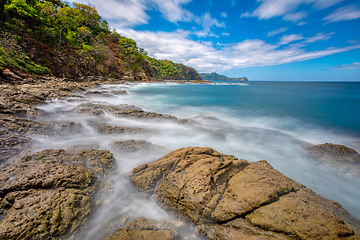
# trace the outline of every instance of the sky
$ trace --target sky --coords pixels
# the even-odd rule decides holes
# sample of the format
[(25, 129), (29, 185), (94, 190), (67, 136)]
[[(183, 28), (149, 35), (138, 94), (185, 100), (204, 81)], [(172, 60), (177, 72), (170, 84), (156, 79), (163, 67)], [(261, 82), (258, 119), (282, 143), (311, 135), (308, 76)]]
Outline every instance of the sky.
[(245, 76), (252, 80), (281, 80), (360, 81), (360, 0), (354, 0), (101, 0), (78, 0), (77, 2), (93, 5), (104, 19), (122, 35), (134, 39), (138, 45), (146, 50), (149, 56), (159, 59), (167, 59), (193, 67), (199, 72), (216, 72), (231, 77), (240, 77)]

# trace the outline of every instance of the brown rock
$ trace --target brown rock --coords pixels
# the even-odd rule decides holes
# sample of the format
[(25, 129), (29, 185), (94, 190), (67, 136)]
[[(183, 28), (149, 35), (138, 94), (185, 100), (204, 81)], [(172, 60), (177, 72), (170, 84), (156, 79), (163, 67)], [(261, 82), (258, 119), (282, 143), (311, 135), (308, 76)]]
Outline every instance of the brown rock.
[(128, 140), (124, 141), (119, 141), (115, 142), (115, 147), (120, 150), (126, 152), (134, 152), (144, 150), (149, 150), (154, 148), (154, 145), (151, 143), (145, 141), (139, 140)]
[(6, 130), (24, 134), (24, 133), (31, 134), (52, 134), (54, 130), (54, 128), (53, 130), (54, 125), (49, 123), (43, 123), (35, 121), (28, 119), (20, 118), (12, 115), (6, 114), (0, 114), (0, 127), (5, 128)]
[(72, 152), (68, 152), (61, 150), (46, 150), (23, 158), (17, 163), (6, 168), (0, 175), (0, 218), (3, 218), (0, 224), (0, 239), (46, 239), (59, 238), (63, 237), (67, 234), (74, 235), (80, 226), (85, 223), (89, 215), (94, 204), (92, 198), (95, 189), (103, 183), (99, 181), (104, 175), (112, 171), (115, 162), (110, 152), (99, 150), (92, 150)]
[(352, 175), (360, 178), (360, 155), (354, 149), (341, 145), (329, 143), (324, 143), (326, 144), (321, 144), (312, 146), (307, 148), (309, 157), (315, 161), (319, 162), (333, 169), (338, 172), (342, 172), (349, 173)]
[(174, 229), (173, 231), (173, 226), (163, 221), (159, 221), (151, 220), (143, 218), (139, 218), (134, 220), (127, 223), (125, 227), (117, 230), (112, 234), (105, 239), (108, 240), (131, 240), (139, 239), (156, 240), (154, 239), (161, 240), (174, 240), (178, 239), (178, 234)]
[(197, 224), (199, 231), (210, 239), (360, 239), (358, 234), (360, 222), (347, 213), (338, 203), (325, 199), (298, 183), (283, 175), (273, 168), (265, 161), (250, 163), (244, 160), (239, 160), (232, 156), (221, 154), (210, 148), (184, 148), (172, 152), (157, 161), (135, 168), (130, 176), (136, 187), (142, 192), (149, 194), (157, 193), (157, 202), (164, 208), (185, 216)]
[(139, 128), (121, 127), (103, 126), (101, 127), (99, 127), (98, 130), (99, 133), (110, 134), (130, 134), (141, 133), (146, 131), (146, 129)]
[(7, 165), (12, 163), (11, 160), (16, 159), (20, 157), (24, 154), (27, 149), (29, 149), (32, 144), (32, 140), (30, 138), (20, 135), (10, 133), (4, 130), (0, 130), (0, 170), (2, 170)]

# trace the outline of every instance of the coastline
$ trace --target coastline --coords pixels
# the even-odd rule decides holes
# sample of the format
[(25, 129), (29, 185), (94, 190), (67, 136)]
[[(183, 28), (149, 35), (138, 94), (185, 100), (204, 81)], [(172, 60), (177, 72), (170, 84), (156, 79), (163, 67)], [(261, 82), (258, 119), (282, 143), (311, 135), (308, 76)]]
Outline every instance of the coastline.
[[(70, 133), (76, 131), (77, 126), (71, 123), (59, 126), (50, 122), (38, 122), (39, 117), (47, 116), (45, 111), (35, 108), (32, 104), (43, 104), (54, 99), (81, 98), (76, 92), (83, 92), (94, 95), (105, 93), (88, 90), (94, 87), (104, 84), (126, 84), (130, 82), (124, 80), (112, 79), (105, 81), (97, 80), (99, 81), (70, 82), (60, 79), (52, 78), (48, 79), (40, 78), (41, 79), (25, 80), (26, 84), (16, 85), (2, 85), (1, 108), (0, 106), (1, 120), (1, 126), (6, 129), (1, 135), (10, 148), (9, 154), (6, 153), (8, 164), (2, 165), (2, 170), (10, 165), (17, 164), (22, 156), (27, 156), (31, 148), (31, 139), (26, 134), (44, 135), (49, 134), (54, 135), (59, 134), (63, 131), (67, 131)], [(83, 195), (92, 196), (101, 185), (103, 187), (102, 178), (116, 170), (115, 164), (110, 152), (95, 152), (91, 149), (79, 149), (67, 150), (64, 152), (46, 152), (46, 154), (54, 157), (63, 155), (67, 157), (71, 156), (80, 155), (88, 162), (91, 166), (91, 172), (94, 172), (96, 176), (91, 176), (100, 180), (94, 185), (85, 186)], [(132, 118), (146, 118), (170, 120), (180, 124), (194, 124), (185, 119), (178, 119), (175, 117), (158, 113), (147, 112), (137, 109), (126, 108), (128, 109), (112, 108), (98, 104), (98, 106), (84, 105), (77, 110), (82, 113), (88, 113), (95, 116), (104, 112), (109, 112), (118, 116), (128, 116)], [(131, 132), (142, 131), (141, 129), (129, 128), (108, 127), (103, 130), (112, 133)], [(150, 147), (145, 143), (135, 142), (135, 146), (131, 144), (130, 148), (142, 148), (145, 146)], [(102, 164), (100, 168), (90, 164), (95, 159)], [(31, 157), (35, 157), (41, 158), (39, 153), (32, 153)], [(77, 234), (78, 228), (66, 233)], [(93, 158), (92, 154), (99, 156), (105, 156), (102, 158)], [(206, 226), (201, 226), (202, 232), (206, 232)], [(123, 148), (128, 147), (128, 142), (120, 146)], [(154, 80), (150, 82), (166, 82), (162, 80), (156, 81)], [(113, 94), (127, 94), (118, 92)], [(139, 168), (134, 172), (139, 173)], [(24, 158), (22, 162), (27, 163)], [(4, 159), (0, 162), (4, 164)], [(7, 192), (3, 189), (3, 194)], [(83, 215), (87, 217), (89, 213)], [(8, 177), (5, 182), (9, 181)], [(47, 189), (46, 185), (43, 190)], [(89, 211), (89, 209), (81, 211)], [(6, 211), (1, 214), (8, 213)], [(213, 226), (215, 230), (217, 226)], [(352, 235), (347, 233), (349, 237)]]

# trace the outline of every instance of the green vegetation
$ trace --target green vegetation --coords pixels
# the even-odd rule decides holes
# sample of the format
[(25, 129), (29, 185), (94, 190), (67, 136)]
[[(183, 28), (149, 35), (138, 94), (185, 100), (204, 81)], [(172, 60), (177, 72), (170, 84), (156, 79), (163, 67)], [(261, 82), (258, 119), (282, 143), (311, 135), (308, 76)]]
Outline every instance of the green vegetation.
[(167, 60), (158, 60), (154, 58), (148, 57), (147, 58), (154, 73), (154, 76), (158, 78), (166, 79), (187, 80), (201, 79), (199, 75), (195, 69), (186, 66), (182, 64), (171, 62), (173, 61)]
[[(137, 74), (142, 71), (151, 76), (153, 72), (156, 77), (170, 79), (201, 79), (196, 71), (181, 64), (177, 64), (167, 60), (158, 60), (148, 57), (146, 51), (138, 46), (134, 40), (122, 36), (114, 30), (111, 31), (108, 24), (91, 5), (76, 3), (69, 4), (60, 0), (0, 0), (0, 70), (4, 68), (17, 68), (22, 71), (37, 74), (53, 73), (62, 76), (64, 72), (73, 76), (77, 74), (76, 68), (86, 69), (88, 75), (99, 71), (105, 74), (127, 71), (131, 71), (136, 78)], [(67, 69), (59, 72), (59, 67)]]
[(218, 74), (214, 72), (212, 73), (200, 73), (200, 77), (201, 76), (203, 80), (221, 80), (238, 81), (247, 81), (249, 80), (245, 77), (234, 78), (230, 78), (224, 75), (222, 75)]
[(34, 73), (40, 75), (50, 73), (50, 70), (46, 67), (44, 67), (34, 63), (17, 43), (16, 37), (6, 32), (0, 32), (0, 70), (5, 67), (9, 67), (16, 68), (24, 72), (29, 73)]

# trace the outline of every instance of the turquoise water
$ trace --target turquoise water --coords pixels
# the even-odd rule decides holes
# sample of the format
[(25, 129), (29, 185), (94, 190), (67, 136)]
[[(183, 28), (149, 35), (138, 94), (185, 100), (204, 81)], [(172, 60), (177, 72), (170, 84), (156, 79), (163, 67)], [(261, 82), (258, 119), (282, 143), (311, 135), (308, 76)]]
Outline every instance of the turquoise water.
[(245, 85), (179, 85), (149, 86), (137, 89), (135, 92), (145, 98), (155, 98), (164, 106), (159, 108), (173, 113), (172, 108), (179, 108), (195, 106), (201, 108), (225, 108), (231, 116), (250, 116), (259, 117), (263, 116), (279, 118), (291, 118), (302, 121), (307, 124), (315, 124), (322, 128), (330, 128), (333, 132), (345, 133), (359, 137), (360, 135), (360, 82), (250, 82)]

